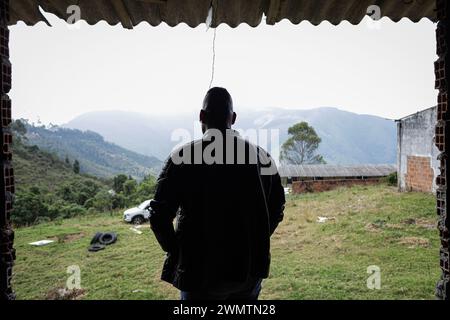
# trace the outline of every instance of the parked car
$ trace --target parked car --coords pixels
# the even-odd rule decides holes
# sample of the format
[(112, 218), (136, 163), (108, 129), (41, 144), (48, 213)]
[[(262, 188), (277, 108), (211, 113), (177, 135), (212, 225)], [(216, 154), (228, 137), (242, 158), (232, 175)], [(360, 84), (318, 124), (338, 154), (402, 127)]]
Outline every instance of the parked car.
[(142, 224), (144, 221), (149, 219), (150, 213), (148, 209), (151, 200), (146, 200), (136, 207), (128, 209), (124, 211), (123, 218), (125, 222), (130, 222), (134, 224)]

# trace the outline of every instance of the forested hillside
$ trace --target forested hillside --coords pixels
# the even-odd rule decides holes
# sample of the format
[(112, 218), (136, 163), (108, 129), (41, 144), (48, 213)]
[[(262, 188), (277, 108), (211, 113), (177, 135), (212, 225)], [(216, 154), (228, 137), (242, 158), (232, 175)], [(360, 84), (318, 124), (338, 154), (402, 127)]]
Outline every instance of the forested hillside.
[(122, 173), (137, 179), (141, 179), (150, 174), (155, 176), (159, 172), (161, 165), (161, 161), (157, 158), (136, 153), (104, 140), (102, 136), (92, 131), (83, 131), (57, 127), (55, 126), (48, 128), (41, 126), (35, 126), (25, 122), (27, 132), (26, 136), (28, 144), (36, 145), (42, 149), (57, 154), (62, 161), (67, 158), (71, 161), (78, 160), (80, 164), (80, 172), (102, 177), (109, 178)]
[[(35, 145), (31, 145), (27, 138), (28, 134), (24, 125), (16, 120), (13, 125), (14, 142), (13, 147), (13, 160), (16, 190), (12, 218), (14, 225), (29, 225), (51, 220), (66, 218), (98, 212), (108, 212), (114, 209), (127, 207), (136, 205), (145, 200), (150, 198), (154, 192), (155, 178), (150, 175), (146, 177), (140, 182), (124, 174), (120, 174), (110, 179), (99, 178), (94, 176), (78, 172), (74, 161), (68, 159), (63, 161), (55, 154), (44, 151)], [(83, 164), (84, 159), (78, 161)]]

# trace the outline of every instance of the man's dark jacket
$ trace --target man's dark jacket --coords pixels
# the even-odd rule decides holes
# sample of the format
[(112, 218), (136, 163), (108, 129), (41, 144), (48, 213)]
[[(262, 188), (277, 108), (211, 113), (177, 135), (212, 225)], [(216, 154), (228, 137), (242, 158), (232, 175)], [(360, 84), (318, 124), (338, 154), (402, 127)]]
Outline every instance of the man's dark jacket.
[[(198, 147), (203, 151), (215, 140), (208, 138), (208, 129), (203, 138), (182, 147), (175, 154), (184, 155), (188, 149), (192, 151), (190, 161), (175, 164), (173, 157), (169, 157), (158, 179), (155, 196), (150, 205), (150, 221), (152, 229), (163, 250), (168, 253), (163, 268), (161, 279), (184, 291), (219, 290), (230, 283), (244, 283), (249, 277), (258, 278), (267, 278), (269, 273), (270, 257), (270, 237), (283, 217), (285, 198), (279, 175), (276, 171), (262, 174), (264, 168), (267, 168), (267, 159), (274, 162), (265, 151), (245, 141), (246, 159), (245, 163), (237, 163), (237, 154), (243, 154), (235, 148), (233, 154), (224, 147), (224, 159), (234, 159), (234, 164), (208, 163), (195, 163), (194, 154)], [(249, 156), (251, 148), (257, 148), (258, 152), (265, 155), (264, 161), (249, 163)], [(244, 141), (235, 131), (231, 131), (223, 136), (231, 136), (234, 141), (240, 142)], [(175, 230), (172, 222), (177, 216)]]

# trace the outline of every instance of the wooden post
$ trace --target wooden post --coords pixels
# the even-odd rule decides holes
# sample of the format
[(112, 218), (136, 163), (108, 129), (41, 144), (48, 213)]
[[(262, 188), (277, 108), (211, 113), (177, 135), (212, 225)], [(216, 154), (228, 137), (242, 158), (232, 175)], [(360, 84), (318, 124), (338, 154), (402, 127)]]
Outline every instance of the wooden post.
[(2, 141), (2, 145), (0, 165), (0, 299), (5, 300), (11, 300), (16, 298), (11, 286), (12, 270), (15, 258), (15, 251), (13, 247), (14, 234), (10, 221), (14, 191), (14, 176), (11, 163), (12, 155), (11, 149), (12, 135), (10, 130), (11, 118), (11, 102), (8, 95), (11, 88), (11, 64), (9, 58), (9, 31), (8, 27), (9, 15), (9, 0), (0, 0), (0, 81), (1, 99), (0, 122), (0, 134)]

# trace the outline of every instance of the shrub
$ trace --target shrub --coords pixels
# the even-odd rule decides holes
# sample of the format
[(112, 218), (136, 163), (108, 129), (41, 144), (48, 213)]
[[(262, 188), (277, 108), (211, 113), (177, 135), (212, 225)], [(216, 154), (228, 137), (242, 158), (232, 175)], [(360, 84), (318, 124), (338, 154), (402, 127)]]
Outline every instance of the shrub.
[(389, 174), (386, 178), (387, 184), (391, 186), (396, 186), (397, 184), (398, 179), (397, 174), (397, 172), (396, 172)]

